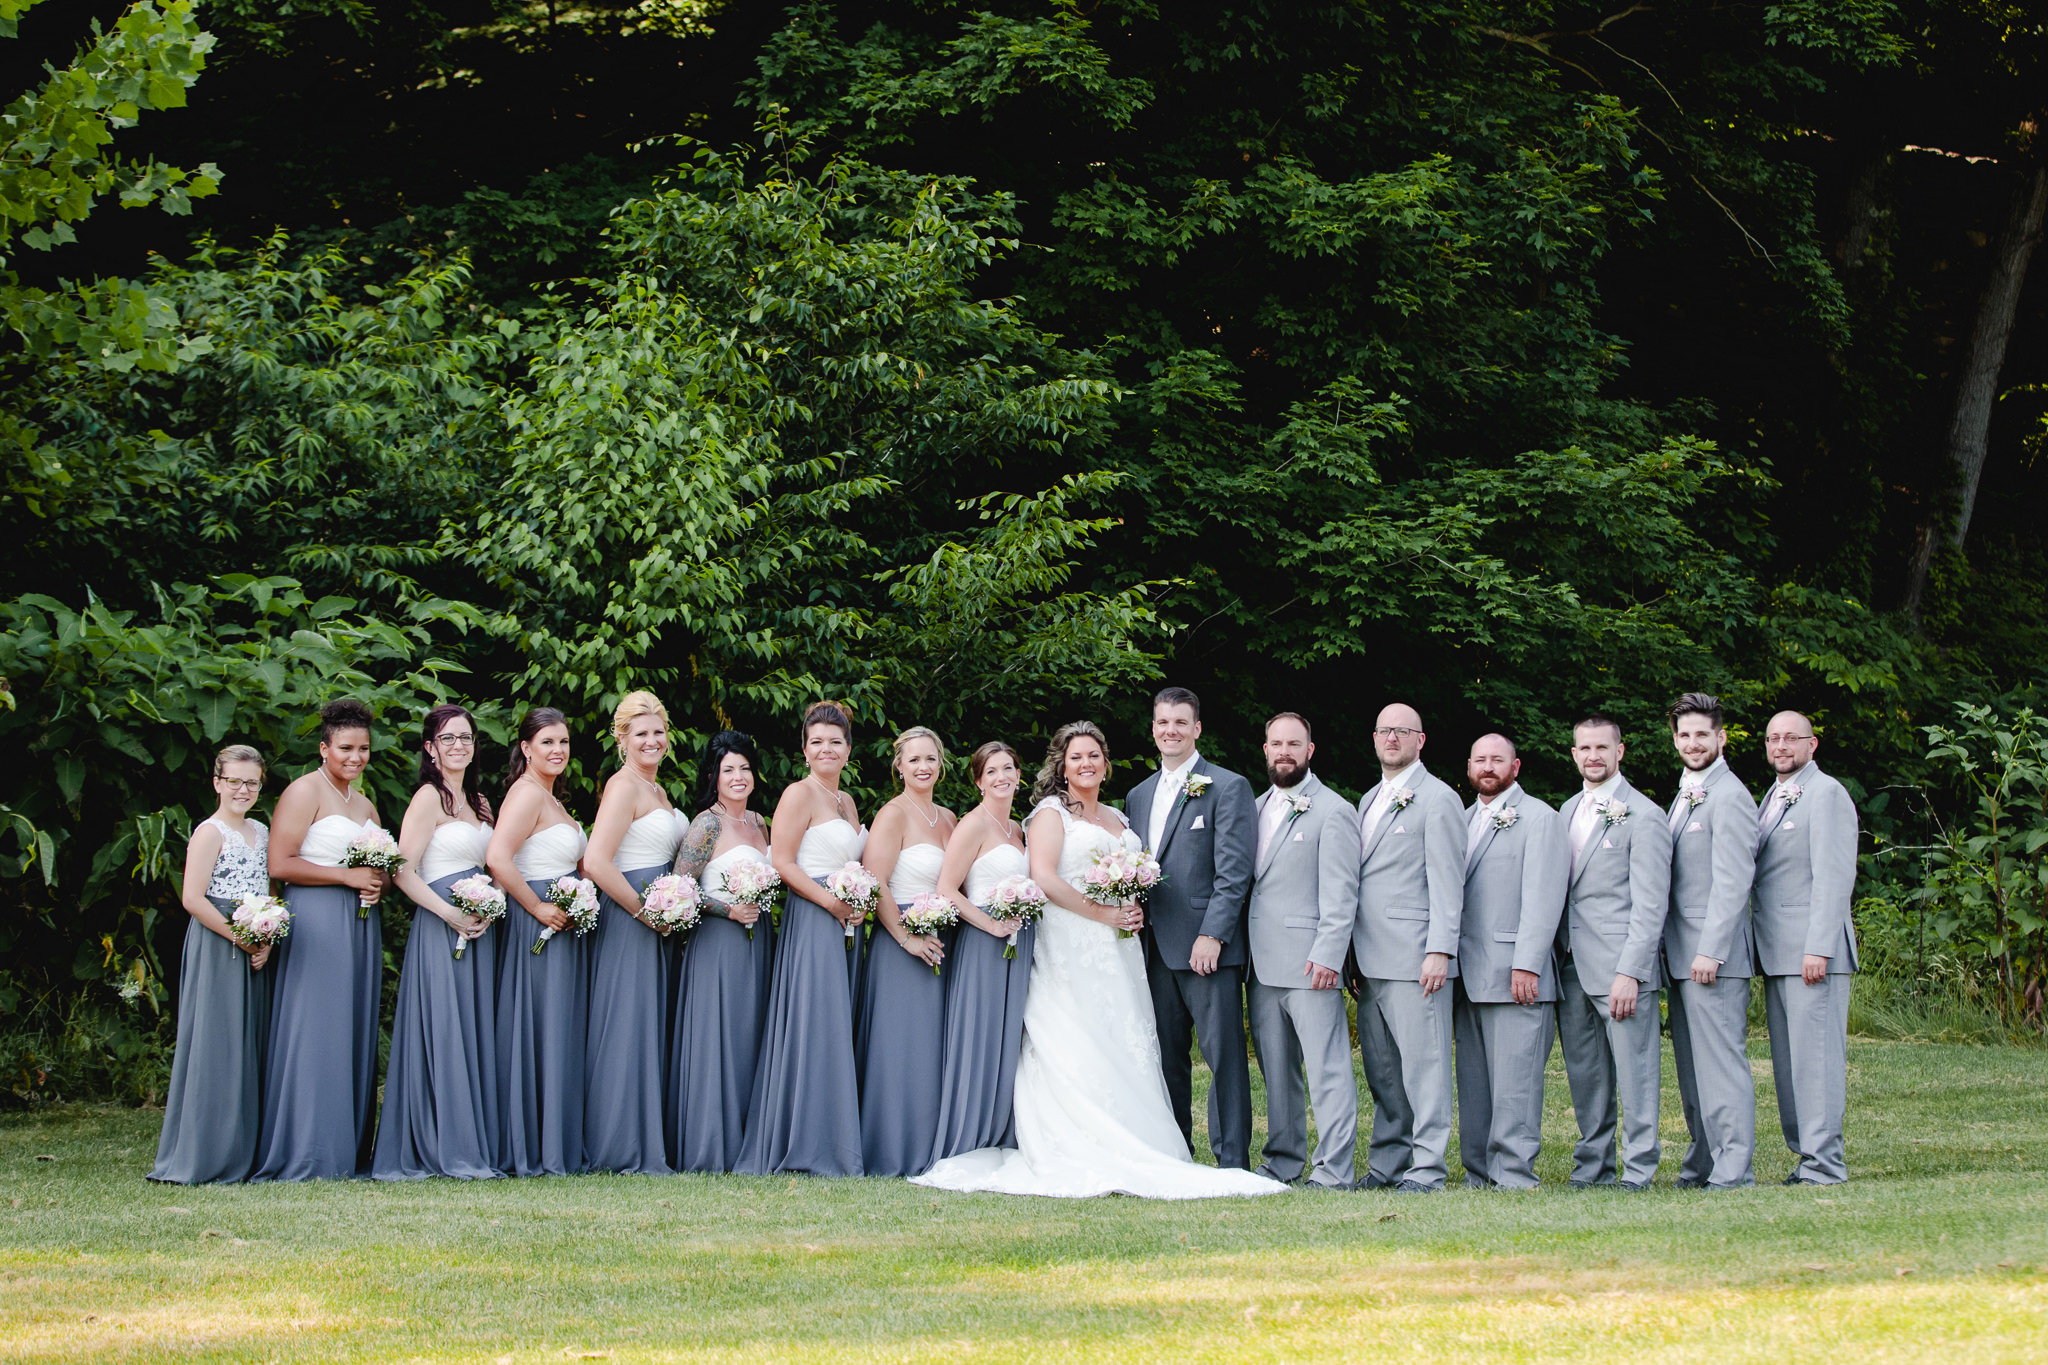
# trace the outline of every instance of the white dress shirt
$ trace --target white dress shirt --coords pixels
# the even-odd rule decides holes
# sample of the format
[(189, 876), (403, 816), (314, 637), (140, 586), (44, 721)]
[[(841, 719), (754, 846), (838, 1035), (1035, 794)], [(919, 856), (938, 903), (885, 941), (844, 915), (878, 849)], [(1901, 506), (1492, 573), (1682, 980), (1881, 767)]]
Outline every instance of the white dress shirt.
[(1598, 821), (1597, 804), (1611, 797), (1622, 781), (1619, 770), (1598, 785), (1587, 785), (1574, 815), (1570, 833), (1571, 846), (1574, 868), (1578, 862), (1581, 854)]
[(1155, 794), (1149, 814), (1147, 848), (1157, 857), (1175, 805), (1187, 778), (1199, 756), (1198, 751), (1191, 749), (1185, 760), (1177, 767), (1170, 768), (1162, 765)]
[(1408, 778), (1421, 766), (1418, 759), (1394, 773), (1385, 777), (1367, 810), (1362, 830), (1362, 844), (1369, 844), (1382, 818), (1386, 815), (1392, 804), (1394, 791), (1406, 785)]
[(1276, 785), (1269, 788), (1261, 813), (1256, 854), (1257, 863), (1263, 865), (1272, 841), (1286, 820), (1289, 809), (1286, 796), (1299, 789), (1300, 783), (1284, 791)]
[(1491, 799), (1482, 795), (1475, 804), (1468, 820), (1468, 837), (1467, 858), (1469, 862), (1489, 823)]

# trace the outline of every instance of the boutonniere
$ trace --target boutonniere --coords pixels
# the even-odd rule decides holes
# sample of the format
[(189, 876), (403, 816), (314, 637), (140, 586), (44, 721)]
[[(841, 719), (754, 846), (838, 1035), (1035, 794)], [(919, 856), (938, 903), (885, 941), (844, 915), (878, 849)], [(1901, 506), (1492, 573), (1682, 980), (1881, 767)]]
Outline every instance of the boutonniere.
[(1190, 775), (1186, 780), (1184, 788), (1185, 794), (1188, 799), (1194, 799), (1203, 796), (1208, 790), (1212, 784), (1212, 779), (1205, 775)]
[(1779, 794), (1783, 806), (1788, 809), (1797, 803), (1803, 796), (1803, 788), (1796, 783), (1782, 785)]
[(1629, 815), (1629, 811), (1625, 803), (1616, 799), (1608, 798), (1596, 802), (1594, 809), (1601, 819), (1604, 827), (1611, 828), (1624, 822)]
[(1683, 794), (1689, 809), (1695, 809), (1707, 799), (1707, 789), (1703, 786), (1690, 786), (1683, 789)]
[(1493, 828), (1497, 831), (1504, 831), (1514, 826), (1519, 818), (1518, 807), (1509, 807), (1491, 809), (1488, 814)]
[(1411, 789), (1405, 787), (1394, 790), (1391, 795), (1390, 810), (1395, 813), (1403, 810), (1415, 800), (1415, 792)]
[(1288, 811), (1291, 818), (1306, 814), (1312, 809), (1312, 797), (1305, 793), (1295, 792), (1283, 792), (1280, 796)]

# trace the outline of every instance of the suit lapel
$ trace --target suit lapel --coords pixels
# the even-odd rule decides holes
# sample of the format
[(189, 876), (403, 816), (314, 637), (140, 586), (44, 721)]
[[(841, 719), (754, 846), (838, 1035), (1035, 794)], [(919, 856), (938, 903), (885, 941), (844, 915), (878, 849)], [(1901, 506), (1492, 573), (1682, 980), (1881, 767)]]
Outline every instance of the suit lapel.
[(1154, 851), (1154, 857), (1163, 864), (1167, 849), (1172, 841), (1178, 825), (1181, 812), (1187, 801), (1187, 780), (1203, 772), (1206, 767), (1206, 760), (1198, 757), (1190, 766), (1174, 797), (1174, 801), (1162, 831), (1159, 848)]
[[(1789, 806), (1780, 801), (1776, 815), (1761, 830), (1758, 840), (1758, 848), (1761, 849), (1782, 822), (1789, 810)], [(1766, 794), (1766, 805), (1782, 788), (1774, 782), (1772, 787)], [(1799, 785), (1795, 777), (1792, 785)], [(1810, 762), (1808, 768), (1813, 767)]]
[(1126, 818), (1131, 828), (1136, 830), (1142, 842), (1148, 830), (1151, 801), (1156, 791), (1157, 775), (1156, 773), (1133, 788), (1126, 799)]
[[(1706, 778), (1700, 785), (1710, 796), (1713, 788), (1728, 771), (1724, 763), (1718, 763), (1711, 767)], [(1699, 808), (1692, 806), (1671, 831), (1674, 847), (1689, 826), (1691, 814)], [(1667, 821), (1678, 805), (1685, 802), (1685, 787), (1682, 777), (1672, 811), (1667, 811)]]
[[(1300, 817), (1298, 813), (1290, 812), (1276, 831), (1264, 857), (1259, 860), (1255, 875), (1263, 875), (1284, 844), (1293, 825)], [(1294, 790), (1309, 797), (1313, 801), (1322, 786), (1312, 772), (1309, 777)], [(1257, 805), (1262, 822), (1266, 803), (1275, 798), (1276, 793), (1269, 791)]]
[[(1378, 823), (1365, 847), (1362, 862), (1369, 860), (1381, 841), (1397, 822), (1403, 812), (1390, 804), (1387, 810)], [(1385, 786), (1385, 778), (1365, 797), (1365, 805), (1368, 810), (1379, 789)], [(1426, 777), (1426, 772), (1417, 766), (1417, 771)], [(1412, 784), (1409, 789), (1413, 792), (1417, 790)]]
[(1468, 857), (1466, 865), (1466, 873), (1468, 877), (1500, 832), (1499, 827), (1493, 823), (1493, 815), (1499, 809), (1513, 809), (1513, 802), (1519, 799), (1521, 794), (1519, 784), (1513, 784), (1507, 792), (1503, 793), (1497, 805), (1487, 807), (1481, 817), (1486, 823), (1477, 842)]
[[(1598, 841), (1604, 837), (1606, 825), (1603, 819), (1596, 814), (1593, 826), (1573, 865), (1570, 884), (1575, 887), (1591, 860), (1592, 853), (1598, 846)], [(1579, 795), (1573, 799), (1571, 819), (1575, 819), (1579, 803), (1583, 803), (1586, 798), (1583, 788)]]

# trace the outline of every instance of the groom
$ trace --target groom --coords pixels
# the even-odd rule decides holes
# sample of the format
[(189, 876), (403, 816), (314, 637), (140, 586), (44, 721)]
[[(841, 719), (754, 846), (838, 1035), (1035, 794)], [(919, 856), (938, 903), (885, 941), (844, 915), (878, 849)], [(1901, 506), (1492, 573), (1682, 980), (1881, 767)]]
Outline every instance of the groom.
[(1248, 1169), (1252, 1115), (1244, 1019), (1245, 911), (1252, 880), (1256, 834), (1253, 796), (1246, 778), (1203, 760), (1195, 748), (1201, 733), (1199, 698), (1189, 689), (1169, 687), (1154, 698), (1152, 731), (1162, 768), (1133, 789), (1125, 801), (1131, 824), (1161, 864), (1165, 877), (1147, 898), (1144, 944), (1165, 1082), (1182, 1135), (1192, 1143), (1192, 1033), (1212, 1071), (1208, 1118), (1212, 1150), (1220, 1167)]

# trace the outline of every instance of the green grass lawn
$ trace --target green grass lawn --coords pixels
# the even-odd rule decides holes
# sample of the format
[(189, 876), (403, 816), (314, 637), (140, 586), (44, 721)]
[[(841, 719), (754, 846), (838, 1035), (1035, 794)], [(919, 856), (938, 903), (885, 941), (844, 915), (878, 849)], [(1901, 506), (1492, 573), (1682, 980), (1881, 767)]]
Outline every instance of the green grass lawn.
[[(0, 1119), (0, 1357), (9, 1359), (210, 1358), (241, 1360), (1198, 1359), (1542, 1360), (1654, 1351), (1658, 1360), (2048, 1360), (2048, 1052), (1851, 1039), (1849, 1185), (1709, 1195), (1668, 1188), (1684, 1140), (1675, 1091), (1666, 1088), (1664, 1181), (1646, 1195), (1564, 1189), (1571, 1123), (1554, 1063), (1540, 1192), (1312, 1195), (1176, 1204), (943, 1195), (895, 1181), (613, 1177), (385, 1186), (360, 1183), (189, 1189), (147, 1185), (159, 1114), (85, 1107)], [(1759, 1045), (1761, 1179), (1774, 1183), (1788, 1168)]]

